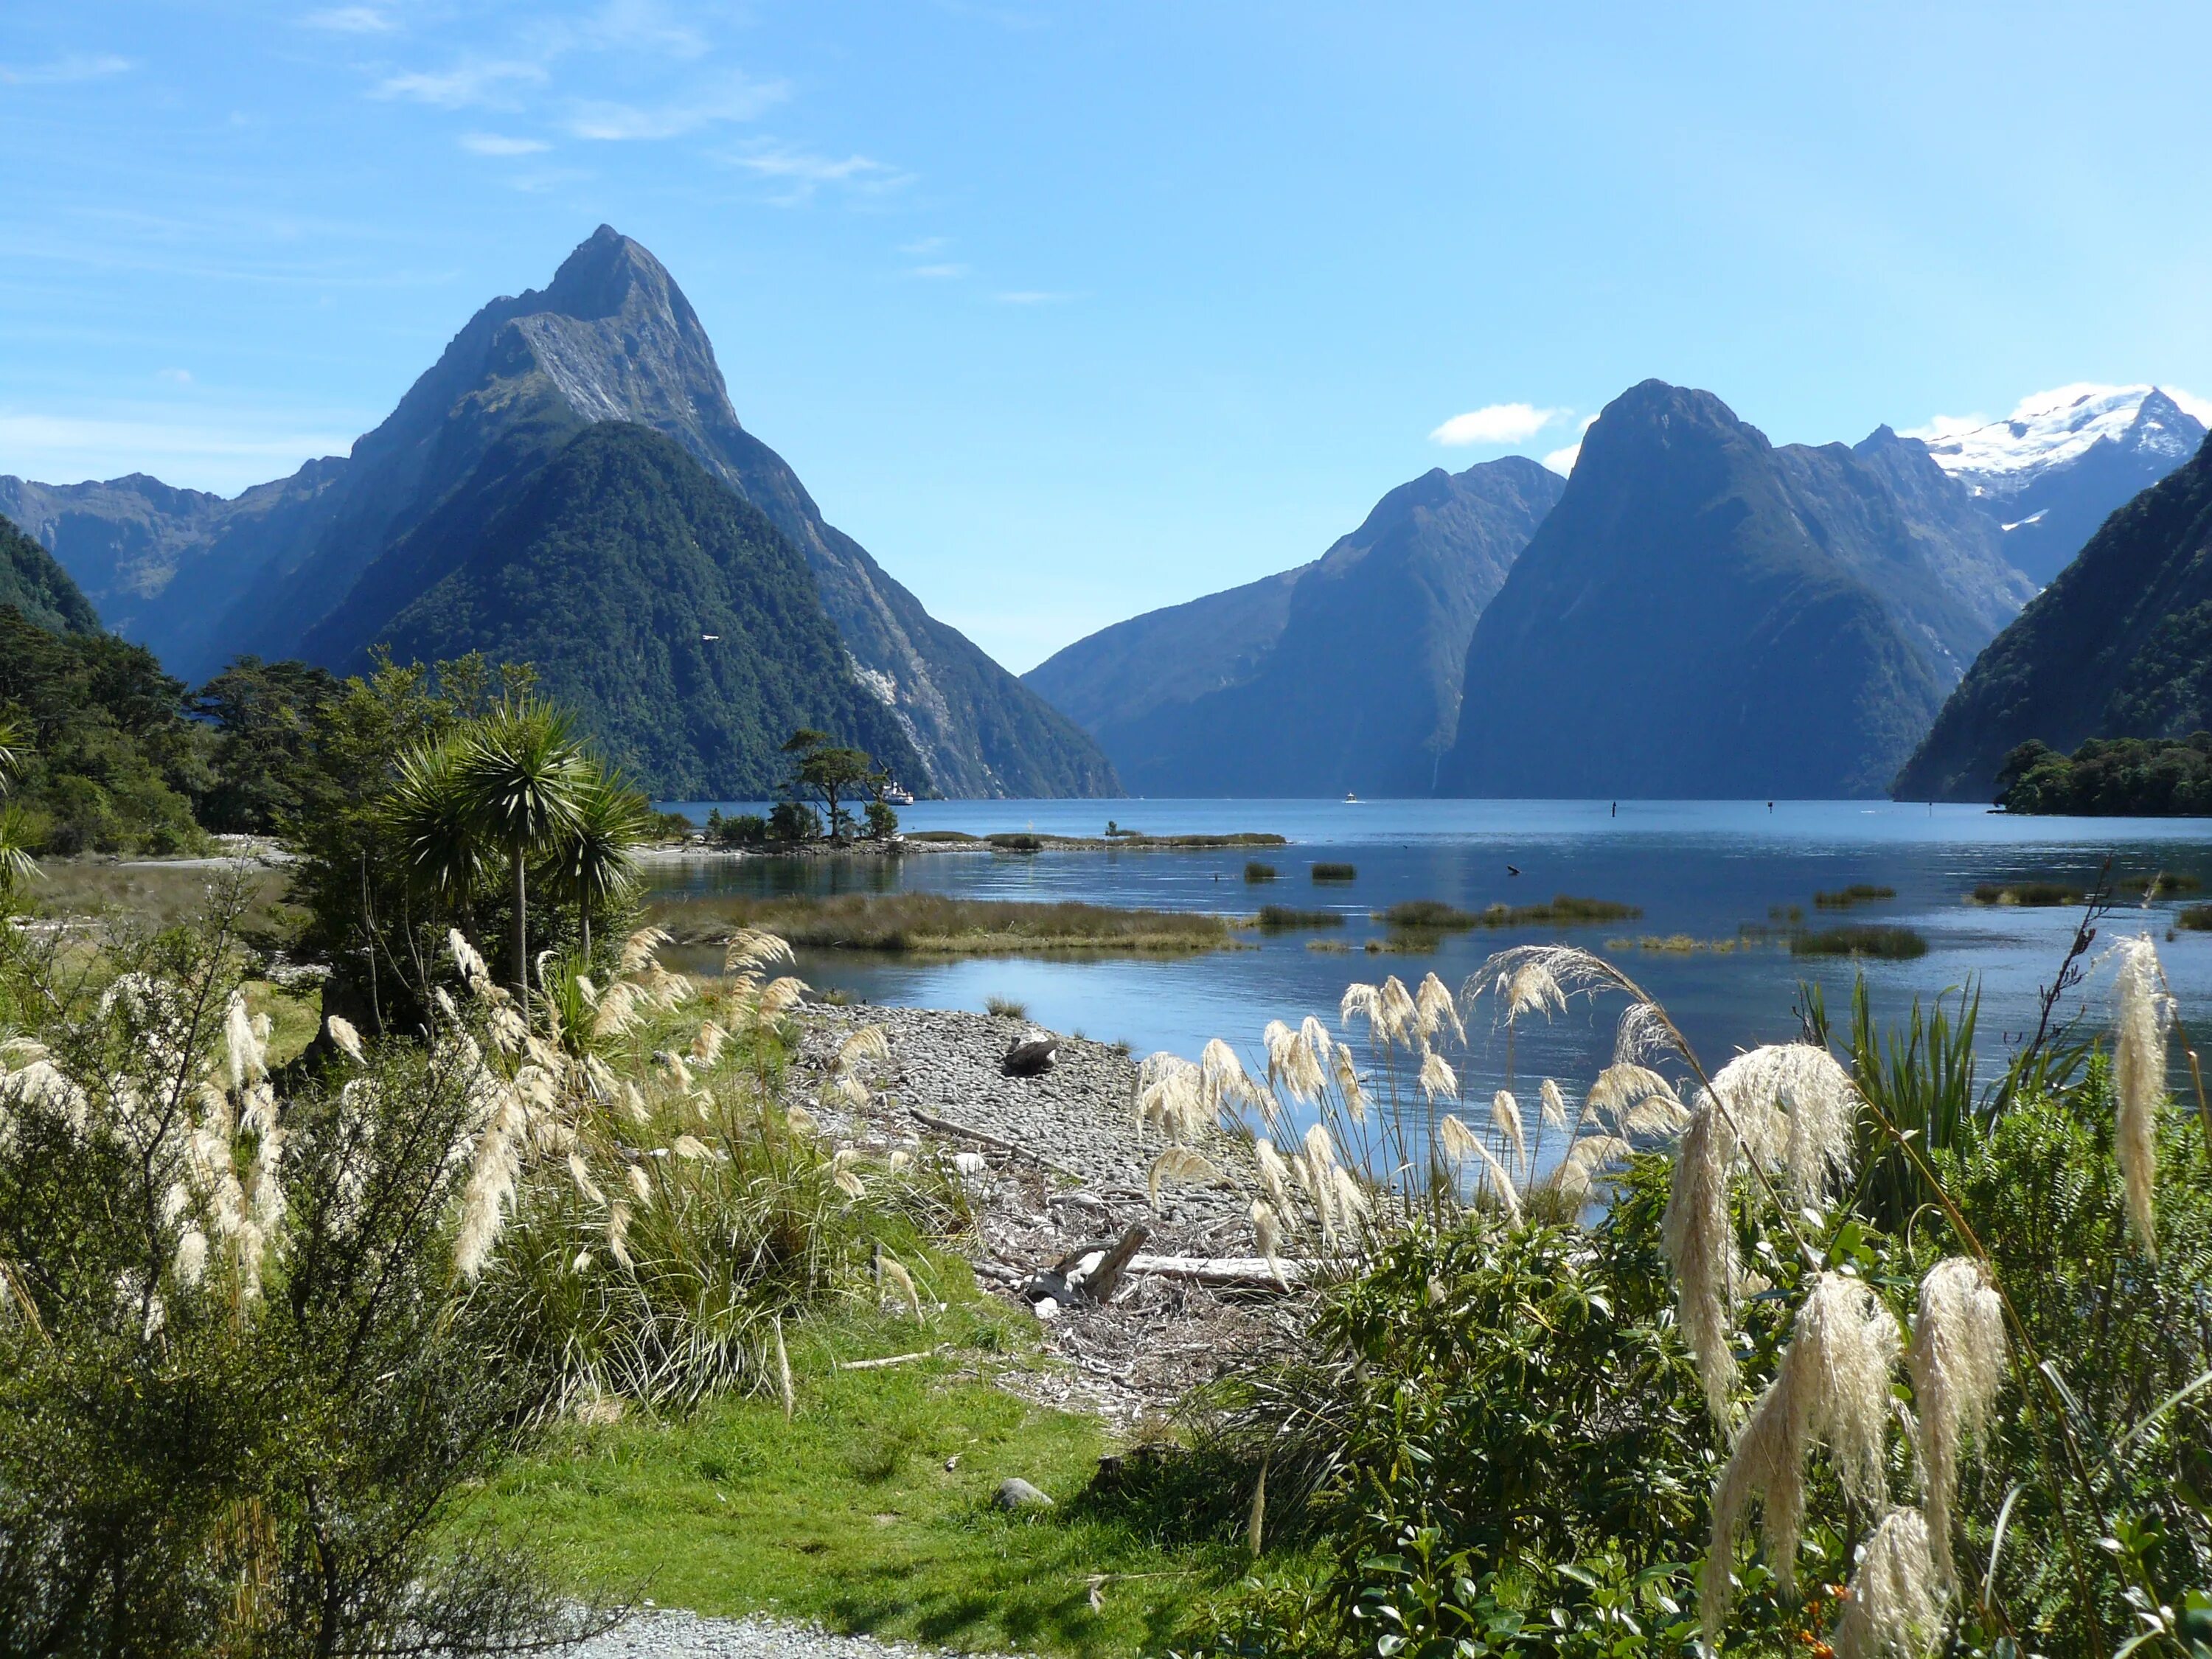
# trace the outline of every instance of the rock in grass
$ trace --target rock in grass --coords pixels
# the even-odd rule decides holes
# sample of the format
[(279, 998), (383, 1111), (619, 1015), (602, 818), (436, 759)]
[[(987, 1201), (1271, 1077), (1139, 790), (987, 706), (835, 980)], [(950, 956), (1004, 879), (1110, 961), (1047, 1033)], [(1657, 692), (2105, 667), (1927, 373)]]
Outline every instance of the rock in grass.
[(1010, 1512), (1032, 1509), (1048, 1509), (1054, 1506), (1054, 1500), (1048, 1495), (1027, 1481), (1013, 1476), (1002, 1482), (994, 1499), (997, 1507)]

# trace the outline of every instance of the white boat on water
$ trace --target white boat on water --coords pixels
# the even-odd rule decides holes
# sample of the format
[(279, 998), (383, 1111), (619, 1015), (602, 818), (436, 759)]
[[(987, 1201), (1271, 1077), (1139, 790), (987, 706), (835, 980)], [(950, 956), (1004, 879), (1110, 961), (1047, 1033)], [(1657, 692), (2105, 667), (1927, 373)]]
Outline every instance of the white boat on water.
[(1344, 798), (1344, 804), (1358, 804), (1358, 799), (1355, 793), (1348, 791)]
[(911, 806), (915, 802), (915, 796), (894, 781), (884, 790), (882, 799), (886, 804), (896, 806)]

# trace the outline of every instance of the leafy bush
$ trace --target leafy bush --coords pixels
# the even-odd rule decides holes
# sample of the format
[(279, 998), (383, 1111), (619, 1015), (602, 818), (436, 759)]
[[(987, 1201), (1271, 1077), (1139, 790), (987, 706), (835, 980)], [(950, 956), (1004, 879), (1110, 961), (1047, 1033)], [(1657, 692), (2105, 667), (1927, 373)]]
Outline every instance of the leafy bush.
[(821, 839), (823, 833), (822, 822), (815, 808), (808, 803), (794, 800), (778, 802), (772, 810), (767, 823), (767, 838), (778, 842), (803, 842)]
[(240, 999), (229, 933), (220, 919), (213, 933), (107, 941), (94, 967), (7, 945), (0, 1006), (37, 1020), (0, 1049), (0, 1647), (12, 1653), (106, 1655), (323, 1654), (424, 1647), (483, 1653), (537, 1646), (592, 1621), (544, 1588), (526, 1557), (469, 1542), (463, 1523), (476, 1481), (534, 1439), (550, 1374), (496, 1349), (488, 1307), (455, 1262), (455, 1221), (481, 1171), (484, 1101), (459, 1048), (392, 1049), (332, 1076), (279, 1083), (264, 1073), (264, 1033)]
[(770, 832), (769, 820), (762, 815), (750, 813), (734, 814), (726, 817), (716, 809), (710, 809), (705, 832), (714, 844), (726, 847), (759, 846), (769, 839)]

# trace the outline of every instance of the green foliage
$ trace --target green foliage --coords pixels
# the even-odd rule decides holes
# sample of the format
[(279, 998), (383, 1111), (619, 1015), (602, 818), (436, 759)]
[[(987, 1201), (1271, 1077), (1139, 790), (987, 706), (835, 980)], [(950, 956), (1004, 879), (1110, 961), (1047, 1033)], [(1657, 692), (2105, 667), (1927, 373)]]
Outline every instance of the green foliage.
[(2201, 816), (2212, 813), (2212, 732), (2200, 731), (2183, 739), (2121, 738), (2088, 740), (2069, 757), (2033, 740), (2008, 754), (1997, 779), (1997, 805), (2015, 813), (2095, 816)]
[(1349, 883), (1356, 879), (1356, 866), (1350, 863), (1325, 861), (1314, 863), (1310, 867), (1310, 879), (1316, 884)]
[(864, 814), (864, 823), (866, 835), (872, 839), (881, 841), (888, 840), (898, 832), (899, 820), (896, 811), (884, 799), (872, 799), (867, 803)]
[(341, 691), (339, 680), (321, 668), (294, 661), (266, 663), (251, 655), (240, 657), (185, 701), (189, 713), (213, 725), (216, 733), (209, 758), (212, 781), (196, 796), (195, 811), (203, 826), (215, 832), (275, 835), (303, 809), (302, 788), (316, 722)]
[(12, 608), (30, 624), (55, 633), (97, 634), (102, 631), (94, 607), (65, 571), (41, 545), (4, 517), (0, 517), (0, 608)]
[(278, 1094), (259, 1082), (260, 1043), (241, 1037), (235, 951), (221, 917), (211, 930), (105, 942), (94, 965), (5, 945), (0, 1008), (27, 1012), (59, 1083), (12, 1088), (0, 1151), (0, 1243), (9, 1316), (0, 1322), (0, 1647), (11, 1653), (82, 1656), (301, 1656), (386, 1650), (405, 1641), (470, 1653), (526, 1649), (576, 1626), (521, 1553), (476, 1537), (465, 1520), (475, 1485), (504, 1458), (532, 1444), (545, 1374), (495, 1352), (483, 1303), (456, 1274), (447, 1217), (469, 1171), (452, 1153), (477, 1121), (468, 1076), (416, 1050), (385, 1053), (348, 1081), (306, 1079)]
[(759, 814), (744, 813), (725, 817), (718, 809), (710, 809), (705, 830), (709, 841), (719, 846), (730, 847), (758, 846), (769, 839), (770, 830), (769, 819)]
[(774, 805), (766, 822), (767, 838), (777, 842), (803, 842), (820, 839), (823, 834), (821, 820), (815, 809), (806, 802), (797, 800), (783, 800)]
[(1279, 872), (1273, 865), (1252, 860), (1243, 866), (1243, 880), (1248, 884), (1259, 884), (1274, 881), (1278, 878)]
[(180, 713), (183, 685), (166, 675), (148, 651), (103, 633), (54, 634), (35, 625), (14, 607), (0, 606), (0, 712), (15, 725), (24, 760), (16, 786), (20, 842), (32, 853), (198, 851), (205, 840), (191, 815), (191, 797), (210, 780), (203, 732)]
[(1494, 903), (1480, 911), (1468, 911), (1435, 899), (1402, 901), (1376, 915), (1374, 919), (1393, 929), (1411, 932), (1443, 932), (1487, 927), (1589, 924), (1632, 919), (1642, 916), (1640, 906), (1560, 894), (1547, 902), (1520, 906)]
[(1928, 948), (1925, 938), (1915, 930), (1900, 925), (1844, 924), (1822, 929), (1796, 931), (1790, 935), (1790, 951), (1795, 956), (1867, 957), (1889, 960), (1909, 960), (1925, 955)]
[(382, 640), (398, 659), (440, 660), (471, 653), (536, 665), (544, 692), (572, 711), (610, 760), (663, 799), (764, 798), (780, 780), (779, 736), (798, 726), (814, 726), (918, 775), (921, 763), (888, 710), (854, 678), (804, 556), (751, 503), (710, 474), (675, 441), (635, 424), (605, 421), (586, 426), (548, 459), (426, 521), (410, 549), (415, 567), (437, 574), (425, 590), (385, 594), (384, 611), (352, 619), (352, 637), (323, 641), (337, 657)]

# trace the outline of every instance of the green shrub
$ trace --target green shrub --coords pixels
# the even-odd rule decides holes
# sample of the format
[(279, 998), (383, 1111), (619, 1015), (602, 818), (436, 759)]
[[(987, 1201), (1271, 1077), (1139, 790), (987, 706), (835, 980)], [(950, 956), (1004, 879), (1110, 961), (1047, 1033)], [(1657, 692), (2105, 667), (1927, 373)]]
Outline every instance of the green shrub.
[(823, 835), (822, 821), (815, 807), (805, 801), (785, 800), (776, 804), (768, 819), (767, 839), (785, 842), (805, 842), (820, 839)]
[(744, 813), (724, 817), (717, 809), (710, 810), (706, 831), (710, 841), (720, 846), (738, 848), (759, 846), (767, 842), (770, 833), (769, 819), (759, 814)]

